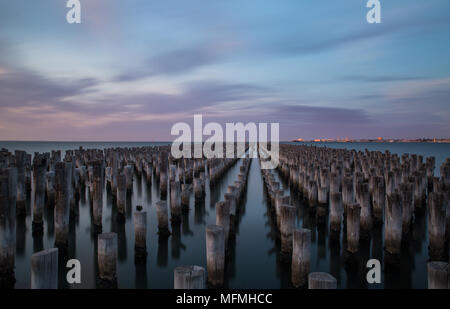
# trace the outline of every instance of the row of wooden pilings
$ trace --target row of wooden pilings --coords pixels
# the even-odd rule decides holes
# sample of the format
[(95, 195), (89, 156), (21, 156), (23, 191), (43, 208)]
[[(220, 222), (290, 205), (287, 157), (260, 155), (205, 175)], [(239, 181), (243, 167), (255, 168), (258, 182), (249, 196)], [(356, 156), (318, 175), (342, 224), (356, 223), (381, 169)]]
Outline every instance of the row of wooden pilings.
[(290, 197), (285, 195), (281, 184), (277, 181), (271, 169), (262, 169), (263, 182), (269, 199), (269, 204), (271, 212), (275, 219), (276, 224), (281, 240), (281, 257), (283, 261), (291, 260), (291, 281), (294, 287), (307, 287), (310, 289), (337, 289), (337, 281), (332, 275), (322, 272), (310, 272), (311, 240), (311, 230), (307, 229), (295, 229), (296, 210), (295, 206), (291, 205)]
[(229, 240), (236, 237), (237, 216), (242, 205), (247, 186), (249, 169), (250, 169), (251, 159), (243, 158), (238, 178), (233, 184), (228, 186), (227, 191), (224, 195), (224, 200), (216, 203), (215, 207), (216, 213), (216, 224), (206, 226), (206, 251), (207, 263), (206, 272), (204, 267), (194, 265), (188, 266), (181, 266), (174, 269), (174, 289), (203, 289), (207, 287), (222, 287), (224, 283), (224, 279), (226, 263), (226, 257), (228, 249)]
[[(161, 194), (161, 201), (157, 202), (158, 229), (161, 236), (171, 235), (168, 226), (167, 188), (170, 183), (170, 208), (172, 221), (179, 221), (181, 211), (189, 211), (189, 201), (190, 193), (193, 188), (196, 201), (205, 198), (205, 165), (214, 167), (207, 172), (216, 181), (239, 159), (193, 159), (185, 158), (177, 160), (172, 157), (168, 146), (148, 147), (97, 149), (87, 149), (67, 150), (63, 158), (60, 151), (52, 151), (48, 153), (36, 153), (32, 156), (24, 151), (15, 151), (14, 155), (4, 148), (0, 152), (0, 234), (0, 287), (13, 287), (15, 282), (14, 270), (15, 266), (16, 228), (16, 215), (26, 215), (25, 204), (28, 196), (33, 202), (32, 209), (32, 228), (33, 238), (43, 235), (43, 212), (45, 207), (54, 207), (55, 248), (51, 248), (36, 257), (43, 258), (48, 254), (53, 255), (56, 250), (67, 252), (69, 238), (69, 219), (78, 216), (78, 204), (81, 196), (87, 187), (90, 195), (90, 201), (93, 229), (98, 236), (98, 244), (103, 242), (102, 230), (103, 210), (103, 190), (108, 189), (117, 208), (117, 219), (124, 222), (127, 196), (132, 193), (134, 174), (146, 177), (149, 187), (155, 177)], [(145, 243), (146, 225), (146, 211), (136, 211), (133, 217), (136, 239), (136, 262), (140, 261), (147, 256)]]
[[(304, 199), (310, 211), (315, 212), (319, 224), (324, 224), (329, 213), (330, 229), (330, 236), (338, 239), (343, 225), (346, 230), (346, 251), (349, 257), (358, 254), (360, 240), (370, 239), (371, 228), (376, 225), (384, 225), (385, 262), (398, 266), (402, 243), (408, 241), (415, 216), (428, 215), (428, 227), (430, 263), (428, 267), (430, 276), (440, 270), (441, 276), (448, 276), (448, 229), (450, 213), (450, 159), (446, 160), (440, 168), (441, 177), (434, 177), (435, 160), (432, 156), (424, 162), (422, 156), (404, 154), (400, 159), (397, 155), (387, 152), (361, 152), (305, 146), (281, 145), (279, 171), (281, 176), (288, 180), (292, 191)], [(290, 239), (285, 235), (307, 235), (306, 231), (301, 230), (292, 232), (293, 209), (289, 205), (289, 197), (283, 195), (280, 185), (270, 171), (262, 171), (270, 198), (274, 207), (282, 243), (282, 252), (289, 245)], [(303, 271), (301, 284), (306, 283), (306, 275)], [(434, 279), (429, 277), (429, 287), (433, 286)], [(293, 273), (293, 282), (295, 286), (302, 285), (295, 282)]]

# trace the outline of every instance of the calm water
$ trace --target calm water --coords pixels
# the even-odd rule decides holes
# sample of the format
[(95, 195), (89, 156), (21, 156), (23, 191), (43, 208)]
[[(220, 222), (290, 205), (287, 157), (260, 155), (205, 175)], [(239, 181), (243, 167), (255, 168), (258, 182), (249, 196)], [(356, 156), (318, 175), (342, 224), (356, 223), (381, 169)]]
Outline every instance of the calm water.
[[(171, 226), (172, 235), (166, 240), (158, 239), (155, 203), (160, 199), (156, 180), (150, 186), (144, 178), (135, 177), (132, 196), (128, 199), (126, 223), (117, 223), (115, 206), (109, 195), (104, 191), (103, 232), (112, 231), (118, 233), (118, 288), (173, 288), (173, 268), (182, 265), (198, 265), (206, 267), (205, 225), (215, 223), (215, 203), (222, 199), (228, 185), (238, 179), (240, 160), (226, 174), (213, 190), (209, 191), (209, 183), (206, 184), (207, 194), (204, 203), (195, 205), (192, 193), (189, 213), (183, 216), (181, 224)], [(329, 241), (328, 226), (318, 226), (314, 215), (309, 214), (303, 202), (299, 200), (296, 194), (290, 192), (288, 184), (283, 182), (286, 194), (291, 194), (291, 198), (297, 209), (297, 226), (312, 229), (311, 271), (327, 271), (338, 279), (338, 288), (426, 288), (426, 265), (428, 258), (427, 217), (423, 215), (416, 218), (411, 238), (402, 250), (401, 263), (398, 269), (383, 267), (382, 284), (368, 285), (365, 280), (366, 273), (365, 262), (372, 257), (384, 261), (382, 229), (374, 230), (370, 241), (361, 244), (359, 267), (350, 267), (346, 264), (342, 241)], [(290, 288), (290, 264), (282, 263), (279, 256), (280, 244), (267, 204), (258, 161), (254, 159), (250, 168), (246, 198), (239, 219), (239, 225), (235, 241), (231, 245), (225, 276), (226, 286), (232, 288)], [(89, 204), (89, 193), (85, 192), (79, 204), (79, 217), (71, 219), (68, 257), (60, 257), (60, 278), (59, 283), (61, 288), (95, 288), (97, 272), (96, 259), (96, 238), (91, 228), (91, 216)], [(28, 215), (17, 220), (16, 277), (16, 288), (28, 288), (30, 284), (30, 254), (54, 246), (53, 209), (46, 208), (44, 219), (44, 235), (40, 238), (33, 238), (31, 231), (31, 200), (28, 200)], [(367, 149), (401, 153), (405, 152), (436, 156), (437, 165), (450, 155), (448, 144), (354, 144), (335, 144), (360, 150)], [(74, 149), (81, 145), (85, 148), (126, 147), (151, 145), (155, 143), (71, 143), (0, 142), (0, 146), (10, 150), (21, 149), (27, 152)], [(137, 205), (142, 205), (147, 212), (148, 220), (147, 243), (148, 254), (146, 266), (134, 266), (134, 232), (131, 214)], [(65, 261), (72, 258), (80, 260), (82, 268), (82, 284), (69, 286), (65, 281)], [(328, 147), (335, 146), (327, 143)]]

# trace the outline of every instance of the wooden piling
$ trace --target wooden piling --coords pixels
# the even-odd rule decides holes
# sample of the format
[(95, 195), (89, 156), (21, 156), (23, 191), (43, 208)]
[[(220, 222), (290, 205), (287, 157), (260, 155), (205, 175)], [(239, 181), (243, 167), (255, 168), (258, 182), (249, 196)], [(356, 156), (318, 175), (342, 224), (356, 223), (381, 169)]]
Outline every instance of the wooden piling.
[(450, 266), (447, 262), (432, 261), (427, 263), (427, 269), (428, 289), (450, 289)]
[(308, 277), (308, 288), (311, 289), (337, 289), (337, 280), (331, 275), (327, 273), (321, 272), (313, 272), (315, 273), (310, 273)]
[(356, 192), (356, 202), (361, 206), (360, 223), (361, 237), (366, 238), (370, 235), (370, 233), (372, 226), (372, 214), (370, 200), (369, 187), (367, 182), (357, 183)]
[(295, 213), (296, 207), (286, 204), (282, 204), (280, 210), (280, 223), (281, 245), (281, 253), (282, 257), (287, 257), (292, 255), (293, 240), (293, 232), (295, 228)]
[(190, 192), (191, 188), (189, 184), (182, 184), (181, 199), (181, 207), (183, 212), (185, 212), (189, 211), (190, 197)]
[(16, 240), (16, 210), (17, 188), (17, 168), (1, 168), (0, 171), (0, 288), (13, 288), (15, 281), (15, 262)]
[(46, 160), (44, 156), (36, 156), (34, 160), (33, 167), (34, 194), (33, 213), (32, 231), (33, 235), (43, 235), (43, 212), (45, 201), (46, 172)]
[(340, 232), (341, 228), (342, 219), (343, 213), (342, 198), (342, 194), (338, 192), (337, 192), (330, 194), (330, 227), (331, 231), (338, 232)]
[(17, 169), (17, 198), (16, 202), (17, 208), (17, 215), (26, 215), (26, 195), (25, 170), (25, 166), (26, 152), (17, 150), (15, 152), (15, 165)]
[(158, 201), (156, 204), (157, 217), (158, 221), (158, 234), (162, 237), (169, 236), (170, 234), (169, 228), (168, 211), (167, 202), (165, 201)]
[(360, 221), (361, 207), (357, 204), (353, 204), (348, 206), (347, 211), (347, 249), (350, 253), (354, 253), (358, 252), (359, 248), (360, 228)]
[(209, 284), (214, 287), (219, 287), (223, 285), (224, 275), (225, 253), (225, 245), (224, 230), (221, 226), (213, 225), (207, 225), (206, 228), (206, 247), (208, 279)]
[(444, 198), (442, 194), (437, 192), (433, 192), (429, 194), (428, 206), (429, 210), (428, 223), (429, 244), (430, 252), (432, 257), (438, 257), (442, 255), (444, 251), (446, 239), (445, 235), (446, 219), (446, 206), (444, 202)]
[(293, 236), (292, 264), (291, 268), (292, 272), (292, 277), (291, 279), (294, 287), (298, 288), (304, 286), (306, 286), (310, 269), (311, 235), (311, 231), (308, 229), (298, 229), (294, 231)]
[(177, 179), (177, 181), (173, 181), (171, 182), (170, 195), (171, 215), (171, 220), (174, 222), (180, 222), (181, 220), (181, 204), (180, 187), (180, 183)]
[(402, 211), (401, 196), (397, 193), (393, 193), (387, 196), (387, 200), (385, 216), (385, 249), (388, 253), (396, 255), (400, 253), (401, 246), (402, 232)]
[(176, 267), (174, 271), (174, 289), (205, 289), (205, 279), (206, 273), (204, 268), (199, 266), (182, 266), (180, 267)]
[(98, 233), (102, 233), (102, 225), (103, 195), (102, 188), (103, 190), (102, 177), (102, 165), (100, 161), (95, 161), (92, 166), (93, 168), (92, 177), (93, 195), (92, 193), (93, 212), (93, 216), (94, 230)]
[(147, 232), (147, 212), (143, 211), (136, 211), (133, 216), (135, 237), (135, 263), (140, 264), (146, 260), (147, 254), (146, 236)]
[(47, 249), (36, 253), (32, 255), (31, 260), (31, 289), (57, 289), (58, 285), (58, 248), (53, 248), (51, 249)]
[(216, 226), (220, 226), (224, 229), (225, 247), (227, 247), (229, 237), (230, 227), (230, 203), (226, 201), (216, 202)]
[(70, 207), (70, 192), (72, 163), (58, 162), (55, 165), (55, 212), (54, 216), (55, 224), (55, 247), (66, 251), (68, 244), (69, 223)]
[(98, 235), (98, 260), (99, 278), (104, 285), (113, 285), (113, 286), (117, 284), (117, 274), (116, 276), (117, 268), (117, 233), (104, 233)]
[(55, 203), (55, 173), (54, 171), (50, 171), (48, 172), (47, 173), (46, 183), (47, 203), (50, 205), (54, 205)]
[(194, 196), (196, 201), (200, 201), (203, 200), (204, 196), (202, 181), (200, 178), (194, 178), (193, 182)]
[(126, 189), (126, 178), (124, 174), (122, 173), (118, 173), (116, 177), (117, 183), (117, 197), (116, 201), (117, 207), (118, 214), (117, 212), (118, 217), (117, 217), (119, 221), (124, 221), (124, 220), (126, 213)]

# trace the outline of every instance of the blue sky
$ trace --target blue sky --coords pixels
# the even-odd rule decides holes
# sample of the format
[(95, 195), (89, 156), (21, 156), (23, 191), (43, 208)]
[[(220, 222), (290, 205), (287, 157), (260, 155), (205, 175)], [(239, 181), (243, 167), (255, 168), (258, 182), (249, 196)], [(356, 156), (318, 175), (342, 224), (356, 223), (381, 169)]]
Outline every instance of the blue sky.
[(171, 140), (170, 129), (176, 121), (192, 121), (194, 113), (203, 113), (204, 121), (233, 122), (279, 122), (281, 139), (305, 138), (450, 137), (450, 2), (446, 0), (419, 1), (413, 0), (382, 1), (382, 24), (366, 23), (366, 0), (267, 1), (245, 0), (210, 1), (82, 0), (82, 25), (68, 24), (65, 18), (67, 10), (65, 0), (0, 0), (0, 139), (17, 140)]

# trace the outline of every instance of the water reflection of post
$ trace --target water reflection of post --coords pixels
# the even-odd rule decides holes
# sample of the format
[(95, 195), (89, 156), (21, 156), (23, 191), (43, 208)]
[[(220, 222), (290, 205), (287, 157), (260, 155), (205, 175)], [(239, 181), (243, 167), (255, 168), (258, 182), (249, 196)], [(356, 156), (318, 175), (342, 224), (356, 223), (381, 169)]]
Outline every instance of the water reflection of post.
[(160, 234), (158, 238), (157, 260), (157, 266), (165, 267), (168, 263), (168, 241), (169, 235), (162, 235)]
[(340, 279), (341, 258), (340, 249), (341, 249), (340, 242), (340, 232), (334, 231), (330, 231), (329, 240), (329, 244), (328, 244), (330, 252), (329, 262), (330, 274), (334, 276), (337, 280), (339, 283)]
[(147, 289), (148, 287), (147, 268), (146, 262), (142, 264), (136, 264), (135, 269), (135, 288), (138, 289)]
[(195, 220), (194, 223), (197, 225), (205, 224), (204, 223), (204, 218), (206, 213), (205, 204), (205, 200), (203, 199), (200, 201), (195, 201), (195, 212), (194, 216)]
[(172, 251), (171, 254), (174, 259), (179, 259), (180, 255), (180, 249), (185, 249), (185, 247), (182, 243), (181, 240), (181, 222), (179, 221), (171, 221), (172, 232), (171, 243), (171, 247)]
[(193, 235), (193, 233), (191, 229), (190, 230), (189, 221), (189, 212), (182, 211), (182, 222), (181, 220), (182, 227), (182, 231), (183, 235)]

